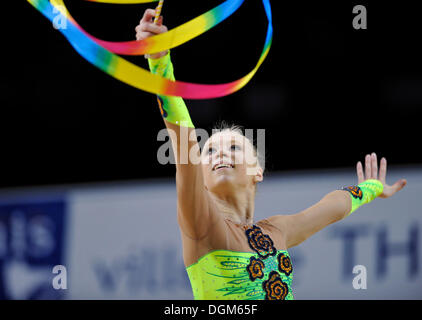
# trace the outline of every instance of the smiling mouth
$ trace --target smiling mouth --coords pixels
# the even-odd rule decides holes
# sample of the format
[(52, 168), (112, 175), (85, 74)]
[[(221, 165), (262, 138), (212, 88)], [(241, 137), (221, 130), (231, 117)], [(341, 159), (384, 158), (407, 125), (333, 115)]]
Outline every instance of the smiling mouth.
[(222, 169), (233, 168), (235, 167), (231, 164), (218, 164), (214, 166), (212, 170), (213, 171), (219, 170)]

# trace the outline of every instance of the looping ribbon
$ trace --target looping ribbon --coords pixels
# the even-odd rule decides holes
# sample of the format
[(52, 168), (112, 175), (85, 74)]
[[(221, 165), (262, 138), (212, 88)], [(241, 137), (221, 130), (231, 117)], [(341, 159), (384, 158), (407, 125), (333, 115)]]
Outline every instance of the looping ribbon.
[[(239, 90), (247, 84), (255, 74), (267, 56), (271, 45), (273, 35), (271, 8), (269, 0), (262, 0), (268, 21), (267, 35), (262, 53), (255, 67), (243, 77), (235, 81), (221, 84), (201, 84), (178, 81), (172, 81), (152, 73), (124, 59), (117, 55), (141, 55), (149, 53), (155, 53), (176, 47), (193, 39), (209, 30), (233, 14), (242, 4), (245, 0), (227, 0), (218, 6), (199, 16), (167, 32), (138, 41), (112, 42), (99, 39), (91, 35), (82, 28), (70, 14), (62, 0), (26, 0), (48, 19), (54, 23), (57, 15), (61, 14), (61, 19), (66, 19), (65, 28), (57, 28), (81, 56), (95, 66), (116, 79), (141, 90), (156, 94), (170, 96), (179, 96), (186, 99), (205, 99), (221, 97), (231, 94)], [(158, 0), (85, 0), (91, 2), (117, 4), (137, 4), (153, 2)]]

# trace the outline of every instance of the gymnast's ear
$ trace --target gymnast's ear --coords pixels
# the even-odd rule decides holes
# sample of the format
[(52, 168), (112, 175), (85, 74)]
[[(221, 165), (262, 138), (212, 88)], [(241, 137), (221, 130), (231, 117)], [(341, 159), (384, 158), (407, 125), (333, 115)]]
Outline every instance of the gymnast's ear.
[(254, 181), (255, 183), (262, 182), (263, 180), (263, 171), (261, 167), (257, 167), (256, 170), (257, 170), (254, 176)]

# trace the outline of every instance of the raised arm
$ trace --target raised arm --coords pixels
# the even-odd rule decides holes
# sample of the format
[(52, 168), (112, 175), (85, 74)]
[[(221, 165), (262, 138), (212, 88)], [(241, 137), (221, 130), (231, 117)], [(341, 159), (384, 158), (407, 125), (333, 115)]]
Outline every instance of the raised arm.
[[(191, 238), (198, 239), (205, 235), (210, 225), (214, 224), (215, 215), (212, 214), (212, 204), (206, 191), (202, 172), (201, 163), (196, 161), (191, 161), (193, 158), (200, 159), (200, 150), (194, 126), (191, 120), (184, 101), (181, 97), (175, 97), (158, 95), (157, 98), (160, 111), (162, 115), (171, 140), (176, 162), (176, 183), (178, 199), (178, 221), (181, 228), (184, 233)], [(151, 9), (147, 9), (139, 25), (135, 28), (137, 40), (142, 40), (151, 36), (169, 31), (163, 24), (163, 19), (161, 16), (157, 24), (152, 23), (155, 15), (155, 10)], [(151, 72), (171, 80), (175, 80), (173, 72), (173, 66), (170, 57), (170, 50), (150, 55), (148, 62)], [(189, 159), (189, 153), (193, 157)]]
[(358, 185), (344, 188), (340, 190), (333, 191), (325, 196), (316, 204), (306, 209), (299, 213), (291, 215), (277, 215), (270, 218), (270, 221), (281, 230), (285, 237), (286, 243), (288, 248), (298, 245), (315, 233), (329, 225), (344, 218), (364, 204), (368, 203), (378, 197), (387, 198), (403, 188), (407, 183), (405, 179), (398, 180), (395, 184), (390, 186), (386, 182), (387, 162), (385, 158), (381, 159), (379, 174), (378, 171), (377, 158), (375, 152), (371, 155), (367, 155), (365, 159), (365, 174), (361, 162), (357, 162), (357, 167)]

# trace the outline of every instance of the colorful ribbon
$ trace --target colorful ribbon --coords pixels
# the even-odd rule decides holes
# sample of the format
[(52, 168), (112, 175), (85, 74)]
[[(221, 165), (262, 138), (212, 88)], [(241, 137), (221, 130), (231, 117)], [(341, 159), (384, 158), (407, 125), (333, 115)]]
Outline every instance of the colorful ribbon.
[[(204, 99), (220, 97), (231, 94), (245, 86), (254, 75), (265, 59), (270, 49), (272, 38), (272, 20), (269, 0), (263, 0), (265, 11), (269, 22), (266, 39), (262, 53), (254, 69), (241, 79), (226, 84), (198, 84), (179, 81), (172, 81), (153, 74), (118, 56), (117, 54), (132, 55), (140, 55), (148, 53), (155, 53), (176, 47), (190, 40), (207, 31), (228, 17), (240, 7), (244, 0), (227, 0), (222, 4), (190, 21), (165, 33), (154, 36), (141, 41), (115, 42), (105, 41), (94, 37), (82, 29), (68, 12), (62, 0), (26, 0), (51, 21), (55, 19), (57, 15), (54, 10), (58, 10), (62, 15), (61, 19), (66, 19), (66, 28), (58, 28), (79, 54), (89, 62), (113, 77), (134, 87), (152, 93), (171, 96), (178, 96), (188, 99)], [(120, 4), (154, 2), (150, 0), (86, 0), (93, 2), (113, 3)]]

